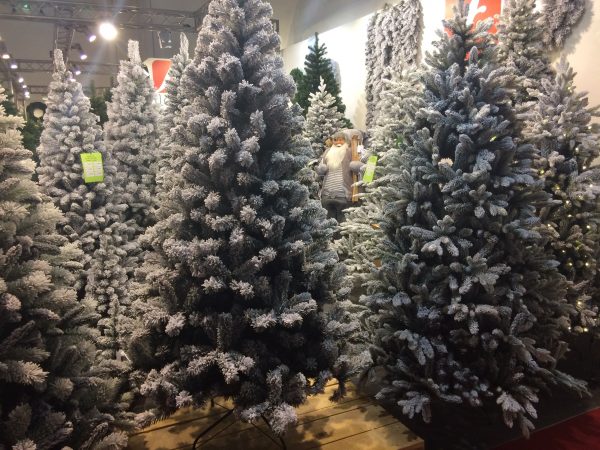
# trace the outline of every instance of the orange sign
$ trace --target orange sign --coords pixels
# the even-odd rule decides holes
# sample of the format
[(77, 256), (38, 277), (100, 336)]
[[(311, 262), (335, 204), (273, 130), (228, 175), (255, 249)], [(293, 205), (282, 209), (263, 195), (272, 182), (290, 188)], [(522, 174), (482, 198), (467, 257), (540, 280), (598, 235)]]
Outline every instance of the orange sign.
[[(495, 19), (495, 23), (490, 30), (490, 34), (498, 32), (496, 27), (497, 17), (501, 14), (502, 4), (502, 0), (465, 0), (465, 3), (469, 4), (469, 22), (475, 24), (480, 21), (490, 18), (490, 17)], [(446, 0), (446, 13), (445, 17), (448, 19), (454, 17), (454, 7), (458, 5), (459, 1), (457, 0)]]

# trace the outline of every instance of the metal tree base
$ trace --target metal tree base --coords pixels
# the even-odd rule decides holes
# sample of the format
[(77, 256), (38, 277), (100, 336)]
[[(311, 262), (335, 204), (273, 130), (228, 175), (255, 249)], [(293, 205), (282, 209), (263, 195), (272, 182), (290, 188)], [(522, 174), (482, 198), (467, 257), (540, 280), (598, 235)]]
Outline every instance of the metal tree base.
[[(220, 430), (208, 439), (202, 443), (199, 443), (201, 439), (232, 415), (234, 411), (232, 409), (228, 409), (226, 413), (221, 416), (199, 434), (194, 441), (192, 446), (192, 450), (199, 449), (204, 444), (210, 441), (221, 434), (235, 423), (235, 421)], [(274, 437), (272, 434), (267, 432), (253, 423), (250, 424), (268, 438), (280, 448), (284, 450), (288, 450), (285, 442), (281, 436)], [(271, 429), (271, 425), (263, 414), (261, 418), (267, 426)], [(210, 403), (214, 406), (214, 401)]]

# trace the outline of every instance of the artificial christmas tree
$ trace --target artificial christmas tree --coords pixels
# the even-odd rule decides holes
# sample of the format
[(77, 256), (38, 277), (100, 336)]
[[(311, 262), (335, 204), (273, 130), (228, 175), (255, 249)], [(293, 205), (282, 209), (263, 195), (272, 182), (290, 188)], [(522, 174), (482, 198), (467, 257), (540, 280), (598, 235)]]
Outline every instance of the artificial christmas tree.
[[(185, 33), (180, 33), (180, 43), (179, 52), (172, 58), (169, 73), (169, 77), (166, 83), (166, 93), (167, 95), (165, 107), (161, 115), (162, 116), (160, 124), (161, 128), (161, 133), (166, 140), (170, 130), (175, 126), (175, 118), (188, 103), (188, 100), (182, 95), (182, 91), (179, 88), (180, 82), (185, 69), (191, 61), (189, 53), (189, 42)], [(164, 147), (164, 140), (160, 145)]]
[[(55, 70), (49, 92), (47, 110), (44, 119), (44, 128), (39, 149), (40, 163), (38, 170), (41, 190), (52, 198), (53, 202), (65, 215), (67, 220), (59, 227), (59, 232), (84, 251), (82, 258), (82, 268), (77, 286), (79, 297), (85, 296), (95, 304), (101, 320), (96, 326), (101, 333), (99, 345), (103, 352), (103, 358), (114, 359), (118, 345), (114, 311), (120, 311), (119, 302), (126, 302), (126, 276), (122, 265), (125, 255), (121, 247), (127, 239), (128, 227), (120, 222), (125, 206), (114, 204), (114, 182), (116, 167), (110, 153), (106, 151), (102, 138), (102, 131), (97, 122), (99, 118), (90, 112), (90, 101), (83, 93), (81, 86), (66, 69), (61, 50), (55, 50)], [(85, 156), (100, 156), (100, 175), (95, 182), (84, 178)]]
[[(40, 161), (38, 170), (40, 187), (43, 192), (52, 198), (55, 205), (64, 213), (67, 220), (60, 228), (60, 233), (81, 247), (84, 252), (84, 271), (88, 268), (94, 251), (99, 247), (99, 239), (104, 229), (112, 223), (119, 221), (121, 209), (113, 203), (114, 188), (113, 183), (116, 170), (114, 163), (104, 146), (101, 129), (98, 124), (98, 118), (90, 112), (90, 101), (84, 94), (81, 86), (66, 68), (61, 50), (56, 50), (54, 56), (55, 70), (49, 90), (47, 108), (44, 118), (44, 128), (38, 153)], [(101, 176), (95, 182), (88, 182), (84, 177), (84, 163), (82, 158), (96, 154), (100, 159)]]
[(133, 226), (129, 233), (130, 244), (128, 250), (130, 256), (139, 257), (140, 253), (136, 241), (138, 236), (143, 233), (146, 227), (153, 224), (156, 205), (155, 194), (158, 157), (158, 106), (155, 102), (155, 93), (149, 77), (142, 64), (139, 52), (139, 45), (137, 41), (128, 41), (128, 60), (121, 61), (117, 84), (112, 93), (112, 100), (108, 107), (108, 121), (105, 125), (106, 139), (107, 145), (117, 165), (117, 189), (116, 198), (118, 202), (128, 206), (122, 218), (122, 222), (130, 222)]
[(390, 79), (384, 79), (381, 93), (377, 116), (371, 129), (370, 150), (382, 158), (389, 149), (398, 148), (407, 136), (414, 128), (414, 121), (417, 112), (423, 105), (423, 95), (422, 74), (420, 70), (408, 69), (394, 73)]
[(571, 304), (577, 309), (578, 317), (574, 325), (574, 331), (586, 331), (597, 324), (598, 305), (597, 262), (600, 255), (600, 170), (591, 164), (600, 156), (600, 126), (591, 123), (592, 118), (599, 116), (600, 107), (589, 107), (586, 93), (575, 92), (574, 80), (575, 74), (564, 59), (558, 64), (556, 78), (542, 81), (539, 91), (531, 92), (538, 99), (533, 108), (523, 114), (524, 125), (523, 136), (540, 150), (534, 162), (539, 177), (543, 182), (546, 191), (555, 202), (539, 211), (542, 221), (553, 233), (548, 245), (559, 264), (559, 271), (572, 283), (568, 297)]
[(180, 45), (179, 52), (172, 58), (171, 65), (169, 72), (169, 78), (166, 83), (166, 106), (163, 112), (160, 124), (160, 128), (161, 144), (158, 151), (159, 155), (158, 170), (156, 179), (159, 198), (162, 191), (169, 190), (168, 186), (164, 186), (173, 180), (163, 178), (170, 168), (172, 163), (176, 165), (182, 161), (182, 148), (175, 142), (171, 138), (171, 132), (176, 125), (176, 120), (184, 106), (190, 102), (183, 96), (179, 87), (184, 70), (188, 66), (191, 61), (189, 54), (189, 42), (185, 33), (181, 33), (180, 38)]
[(544, 31), (545, 35), (544, 42), (551, 48), (558, 50), (562, 49), (567, 39), (571, 34), (574, 28), (582, 18), (585, 13), (586, 5), (586, 0), (543, 0), (542, 20), (538, 24)]
[(341, 239), (335, 243), (338, 253), (354, 279), (352, 284), (360, 286), (371, 271), (376, 269), (381, 253), (386, 251), (387, 242), (383, 239), (382, 231), (378, 224), (382, 219), (384, 200), (389, 194), (388, 189), (394, 189), (394, 184), (389, 182), (402, 170), (402, 154), (399, 149), (404, 148), (410, 141), (410, 135), (414, 130), (417, 113), (424, 105), (422, 75), (420, 71), (407, 70), (397, 74), (391, 80), (384, 80), (384, 88), (381, 95), (380, 108), (376, 123), (372, 130), (369, 151), (378, 157), (377, 165), (373, 183), (363, 184), (366, 192), (361, 196), (361, 206), (346, 210), (347, 220), (341, 226)]
[[(95, 320), (93, 309), (85, 303), (78, 302), (74, 286), (81, 268), (82, 253), (74, 245), (56, 233), (56, 225), (64, 219), (61, 214), (31, 180), (34, 166), (30, 151), (23, 149), (17, 127), (22, 126), (22, 119), (8, 116), (0, 106), (0, 215), (1, 219), (0, 234), (0, 448), (37, 450), (61, 448), (66, 445), (79, 449), (117, 449), (126, 446), (127, 436), (111, 432), (113, 417), (99, 412), (106, 404), (104, 394), (110, 390), (107, 382), (93, 374), (96, 333), (91, 326)], [(0, 102), (5, 97), (0, 90)]]
[[(310, 95), (317, 92), (322, 81), (326, 84), (326, 90), (334, 97), (337, 110), (344, 115), (346, 108), (340, 96), (341, 92), (339, 84), (334, 73), (330, 59), (326, 58), (327, 50), (326, 45), (320, 43), (318, 33), (315, 33), (315, 38), (313, 46), (309, 46), (309, 52), (305, 59), (304, 73), (298, 69), (294, 69), (294, 79), (298, 82), (297, 91), (294, 98), (294, 102), (301, 106), (306, 116), (310, 103)], [(350, 128), (351, 126), (350, 122), (346, 120), (345, 127)]]
[(369, 25), (366, 52), (367, 78), (366, 86), (367, 108), (367, 128), (371, 129), (376, 120), (385, 82), (403, 70), (416, 67), (420, 61), (420, 52), (423, 29), (422, 8), (420, 1), (408, 0), (403, 0), (392, 6), (386, 5), (383, 10), (374, 14)]
[(535, 10), (535, 0), (508, 0), (503, 9), (501, 20), (498, 26), (499, 56), (500, 63), (509, 65), (514, 68), (517, 77), (515, 84), (515, 103), (518, 108), (530, 108), (526, 103), (535, 99), (531, 97), (531, 89), (538, 89), (541, 85), (542, 81), (553, 76), (548, 49), (544, 41), (544, 27), (540, 26), (541, 14)]
[(312, 146), (315, 157), (320, 157), (325, 150), (325, 142), (337, 132), (343, 129), (345, 124), (343, 114), (339, 112), (335, 103), (335, 98), (326, 90), (326, 86), (322, 78), (321, 83), (319, 87), (318, 92), (310, 94), (310, 103), (304, 127), (304, 137), (309, 140)]
[(480, 22), (474, 27), (467, 23), (467, 11), (463, 8), (454, 20), (444, 23), (450, 34), (442, 34), (424, 77), (426, 106), (417, 113), (415, 131), (407, 144), (397, 151), (402, 162), (381, 180), (381, 219), (376, 225), (384, 236), (383, 250), (377, 257), (381, 268), (366, 277), (363, 303), (374, 311), (368, 325), (375, 330), (373, 352), (378, 364), (387, 368), (389, 385), (380, 390), (378, 398), (394, 398), (408, 416), (419, 414), (428, 422), (436, 405), (448, 403), (468, 407), (499, 406), (506, 425), (518, 424), (524, 434), (532, 428), (538, 391), (556, 383), (585, 392), (585, 385), (554, 368), (566, 348), (560, 337), (568, 328), (572, 308), (565, 300), (566, 283), (550, 253), (543, 248), (543, 228), (533, 213), (549, 200), (532, 174), (533, 147), (515, 145), (514, 130), (515, 119), (509, 94), (513, 77), (510, 68), (495, 65), (495, 49), (486, 30), (492, 22)]
[(292, 79), (283, 72), (278, 39), (271, 22), (272, 8), (263, 0), (213, 0), (199, 33), (195, 56), (183, 75), (180, 88), (190, 103), (184, 107), (172, 137), (185, 147), (185, 160), (181, 171), (171, 171), (169, 176), (178, 179), (159, 205), (158, 222), (143, 238), (152, 246), (135, 287), (135, 314), (142, 320), (143, 328), (132, 328), (129, 355), (137, 366), (149, 372), (141, 391), (155, 400), (162, 412), (192, 404), (201, 404), (216, 396), (232, 397), (237, 417), (248, 422), (265, 417), (274, 431), (280, 433), (295, 420), (294, 407), (304, 402), (307, 395), (321, 391), (332, 375), (344, 379), (350, 367), (350, 356), (340, 356), (335, 337), (353, 328), (351, 323), (340, 323), (344, 311), (325, 316), (324, 304), (334, 299), (334, 283), (344, 275), (329, 243), (334, 227), (317, 201), (309, 199), (308, 190), (295, 178), (313, 155), (308, 142), (301, 137), (302, 118), (297, 109), (288, 105), (295, 88)]

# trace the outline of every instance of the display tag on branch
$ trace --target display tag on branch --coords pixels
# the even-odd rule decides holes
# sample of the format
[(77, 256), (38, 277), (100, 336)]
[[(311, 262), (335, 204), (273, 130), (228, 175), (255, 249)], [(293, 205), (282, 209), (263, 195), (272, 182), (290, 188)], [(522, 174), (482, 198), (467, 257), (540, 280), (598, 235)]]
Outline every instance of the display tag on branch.
[(103, 160), (101, 152), (94, 152), (90, 153), (80, 153), (83, 170), (83, 177), (85, 183), (96, 183), (104, 181), (104, 177)]
[(363, 177), (363, 182), (367, 183), (371, 183), (374, 179), (375, 171), (377, 165), (378, 157), (379, 156), (374, 155), (370, 156), (368, 160), (366, 165), (365, 170)]

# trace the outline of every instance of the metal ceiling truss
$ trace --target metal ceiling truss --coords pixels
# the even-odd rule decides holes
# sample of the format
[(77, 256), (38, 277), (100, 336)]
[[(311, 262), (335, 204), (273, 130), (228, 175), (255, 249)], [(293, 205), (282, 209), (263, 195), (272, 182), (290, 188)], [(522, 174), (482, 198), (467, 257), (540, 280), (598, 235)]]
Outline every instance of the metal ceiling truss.
[(55, 34), (54, 48), (62, 50), (64, 61), (68, 63), (70, 50), (72, 46), (74, 37), (75, 29), (67, 25), (67, 26), (57, 23), (55, 26), (54, 36)]
[[(8, 94), (13, 95), (17, 93), (22, 90), (18, 82), (18, 76), (14, 70), (10, 69), (10, 60), (0, 59), (0, 76), (2, 76), (2, 83), (7, 82), (9, 86)], [(9, 53), (5, 43), (6, 42), (0, 41), (0, 54)]]
[[(82, 86), (85, 95), (90, 96), (94, 95), (96, 96), (100, 96), (111, 89), (111, 87), (93, 87), (93, 93), (91, 87)], [(36, 85), (27, 87), (32, 95), (45, 95), (49, 92), (49, 87), (44, 85)]]
[[(70, 70), (74, 71), (74, 66), (77, 66), (84, 74), (103, 75), (114, 75), (117, 73), (119, 65), (117, 64), (112, 64), (88, 62), (77, 62), (77, 64), (71, 65)], [(52, 73), (54, 70), (54, 66), (53, 61), (49, 60), (17, 59), (15, 60), (19, 67), (18, 71), (21, 73), (28, 73), (39, 72)]]
[(165, 9), (149, 8), (130, 6), (109, 6), (98, 4), (75, 1), (33, 0), (0, 0), (0, 19), (30, 21), (58, 24), (62, 26), (68, 25), (74, 29), (79, 27), (94, 26), (100, 20), (112, 20), (117, 27), (155, 31), (168, 30), (174, 32), (194, 32), (200, 27), (202, 18), (206, 14), (208, 1), (204, 3), (201, 8), (194, 12), (187, 12)]

